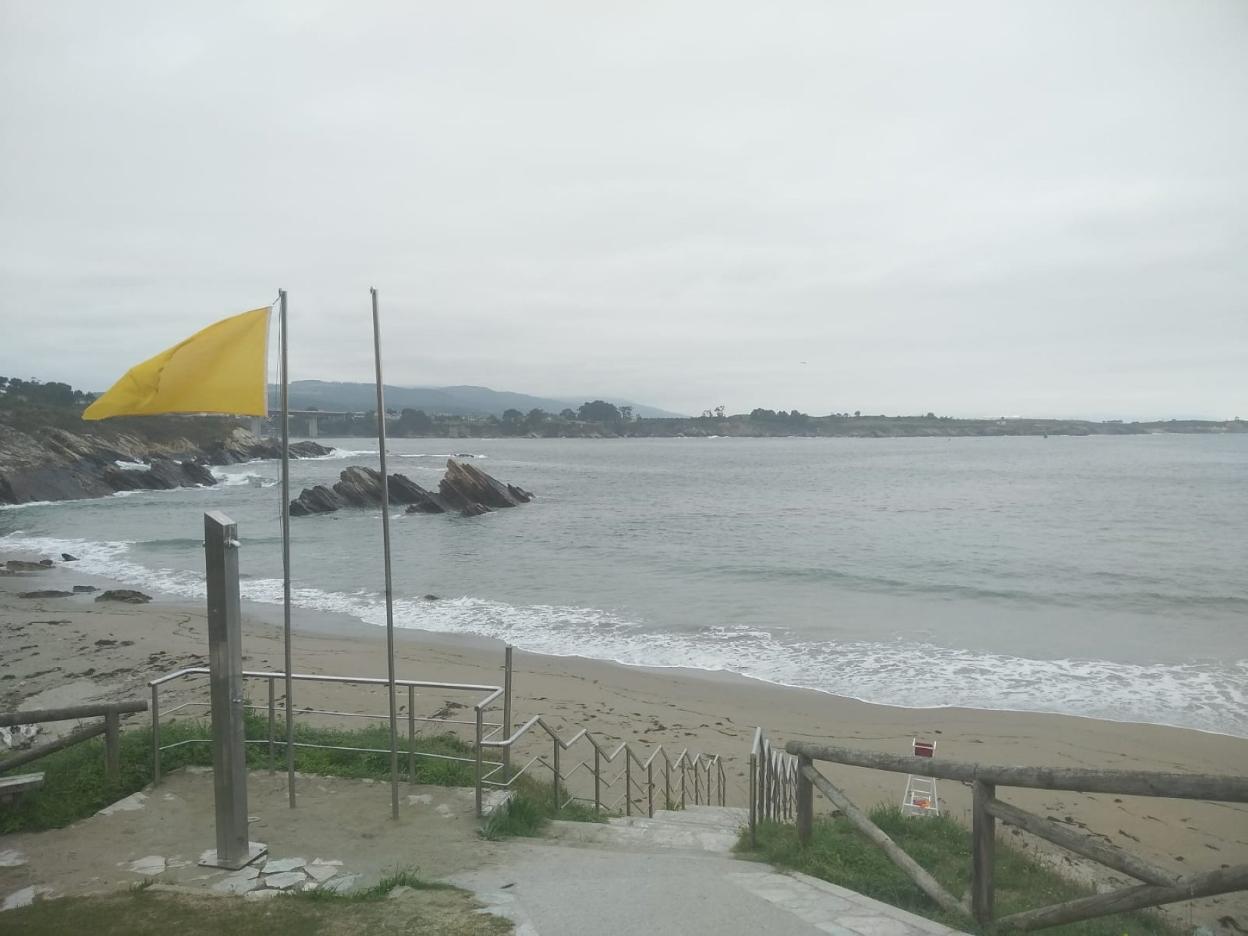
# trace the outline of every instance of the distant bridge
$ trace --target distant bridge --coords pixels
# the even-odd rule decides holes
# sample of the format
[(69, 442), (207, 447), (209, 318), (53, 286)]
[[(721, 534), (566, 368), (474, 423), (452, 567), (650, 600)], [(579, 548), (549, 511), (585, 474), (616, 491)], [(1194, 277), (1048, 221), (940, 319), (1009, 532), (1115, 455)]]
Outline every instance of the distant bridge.
[[(368, 414), (364, 412), (298, 409), (290, 409), (287, 414), (291, 420), (306, 420), (306, 434), (308, 438), (314, 439), (319, 436), (319, 417), (326, 417), (365, 418)], [(263, 417), (252, 417), (251, 428), (254, 434), (261, 435), (264, 421)], [(273, 411), (267, 418), (275, 421), (280, 419), (280, 411)]]

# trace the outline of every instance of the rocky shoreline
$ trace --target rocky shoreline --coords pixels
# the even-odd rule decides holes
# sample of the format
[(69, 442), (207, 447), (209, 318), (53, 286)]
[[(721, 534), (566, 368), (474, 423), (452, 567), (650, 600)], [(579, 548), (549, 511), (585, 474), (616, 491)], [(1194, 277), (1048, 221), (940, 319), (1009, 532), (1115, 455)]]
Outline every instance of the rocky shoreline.
[[(282, 450), (278, 441), (260, 438), (238, 426), (220, 438), (204, 443), (176, 436), (154, 441), (135, 434), (78, 432), (56, 427), (28, 430), (0, 424), (0, 504), (9, 505), (41, 501), (55, 501), (101, 497), (128, 490), (163, 490), (181, 487), (211, 486), (217, 483), (209, 468), (259, 459), (279, 458)], [(290, 445), (291, 458), (327, 456), (333, 449), (308, 441)]]

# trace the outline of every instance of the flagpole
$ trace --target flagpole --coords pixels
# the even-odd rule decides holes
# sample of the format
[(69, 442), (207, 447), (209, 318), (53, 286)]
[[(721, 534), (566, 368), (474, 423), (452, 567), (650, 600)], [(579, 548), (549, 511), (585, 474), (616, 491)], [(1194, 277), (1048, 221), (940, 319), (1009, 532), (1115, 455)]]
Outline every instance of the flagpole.
[(392, 815), (396, 821), (399, 817), (396, 687), (390, 530), (384, 398), (380, 342), (380, 334), (377, 289), (370, 288), (372, 308), (375, 358), (378, 433), (381, 481), (381, 506), (384, 560), (389, 708), (390, 753)]
[(296, 804), (294, 757), (294, 726), (291, 627), (290, 517), (289, 426), (287, 312), (287, 292), (280, 288), (279, 297), (281, 384), (280, 394), (281, 416), (281, 481), (282, 503), (281, 516), (283, 572), (283, 629), (284, 645), (286, 757), (289, 807), (294, 808)]

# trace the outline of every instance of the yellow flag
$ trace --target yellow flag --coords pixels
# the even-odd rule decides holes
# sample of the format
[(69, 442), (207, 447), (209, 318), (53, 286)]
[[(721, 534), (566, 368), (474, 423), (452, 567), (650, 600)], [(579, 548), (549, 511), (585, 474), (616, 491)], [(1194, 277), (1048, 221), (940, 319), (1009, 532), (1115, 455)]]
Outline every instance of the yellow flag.
[(196, 333), (189, 338), (132, 368), (111, 388), (84, 411), (83, 419), (96, 420), (119, 416), (173, 413), (218, 413), (261, 416), (267, 415), (267, 343), (270, 309), (266, 307), (226, 318)]

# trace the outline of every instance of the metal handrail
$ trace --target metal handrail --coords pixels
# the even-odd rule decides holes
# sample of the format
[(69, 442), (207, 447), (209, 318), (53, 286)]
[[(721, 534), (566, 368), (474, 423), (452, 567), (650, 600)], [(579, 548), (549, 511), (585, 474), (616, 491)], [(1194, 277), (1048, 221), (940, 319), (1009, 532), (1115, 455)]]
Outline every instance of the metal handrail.
[[(577, 800), (593, 805), (595, 812), (613, 811), (622, 805), (625, 815), (633, 815), (635, 801), (644, 797), (646, 814), (655, 815), (655, 791), (662, 791), (663, 806), (684, 808), (688, 803), (725, 805), (727, 794), (727, 776), (721, 755), (682, 750), (674, 755), (659, 744), (644, 759), (628, 741), (609, 746), (586, 727), (565, 738), (539, 714), (512, 731), (511, 718), (511, 647), (506, 648), (506, 687), (397, 678), (394, 684), (408, 691), (409, 778), (415, 777), (415, 757), (427, 757), (473, 764), (477, 816), (483, 815), (484, 788), (509, 789), (537, 764), (552, 771), (553, 800), (558, 810)], [(474, 748), (471, 756), (437, 755), (414, 751), (416, 721), (473, 726)], [(417, 717), (414, 711), (416, 688), (486, 693), (472, 704), (473, 720)], [(208, 738), (193, 738), (162, 746), (160, 739), (160, 687), (180, 678), (209, 675), (208, 667), (187, 667), (150, 680), (152, 724), (153, 783), (159, 783), (161, 752), (190, 743), (208, 742)], [(268, 744), (271, 772), (276, 760), (276, 681), (286, 679), (284, 671), (243, 671), (243, 677), (268, 681), (268, 739), (250, 739), (247, 744)], [(551, 744), (550, 756), (534, 755), (518, 769), (512, 769), (512, 749), (539, 728)], [(382, 678), (291, 673), (291, 680), (386, 687), (390, 681)], [(583, 760), (564, 771), (560, 755), (582, 741), (590, 743), (593, 761)], [(356, 747), (296, 741), (288, 738), (291, 748), (305, 747), (365, 753), (388, 753), (388, 749)], [(290, 713), (360, 718), (389, 718), (365, 712), (347, 712), (294, 706)], [(581, 769), (593, 776), (593, 797), (575, 795), (567, 783)], [(486, 721), (486, 713), (502, 697), (503, 705), (502, 722)], [(166, 714), (207, 703), (186, 700), (168, 710)], [(498, 750), (500, 757), (486, 760), (488, 750)], [(265, 711), (265, 706), (246, 704), (253, 711)], [(619, 761), (615, 774), (604, 770)], [(662, 770), (662, 778), (656, 779), (656, 767)]]
[[(484, 764), (480, 755), (481, 744), (509, 726), (504, 722), (485, 722), (482, 717), (483, 710), (505, 693), (504, 688), (499, 686), (397, 678), (394, 684), (408, 691), (408, 769), (409, 781), (415, 777), (415, 759), (419, 757), (475, 764), (479, 773)], [(415, 725), (416, 721), (475, 726), (475, 756), (436, 755), (415, 750)], [(414, 715), (415, 693), (417, 688), (447, 691), (480, 692), (487, 694), (474, 704), (476, 718), (470, 722), (463, 719), (440, 719)], [(208, 743), (209, 738), (193, 738), (162, 746), (160, 739), (160, 687), (180, 678), (210, 675), (208, 667), (186, 667), (150, 680), (153, 772), (153, 784), (159, 783), (161, 775), (161, 752), (190, 743)], [(270, 771), (275, 769), (276, 745), (276, 681), (286, 679), (284, 671), (242, 671), (243, 678), (263, 679), (268, 681), (268, 739), (255, 739), (245, 742), (251, 744), (268, 744)], [(389, 688), (389, 680), (375, 677), (291, 673), (292, 680)], [(295, 741), (290, 737), (289, 746), (366, 753), (389, 753), (389, 749), (378, 749)], [(343, 712), (295, 706), (290, 709), (292, 714), (318, 714), (339, 717), (369, 718), (388, 717), (361, 712)], [(204, 707), (208, 704), (191, 700), (181, 703), (166, 711), (167, 715), (191, 706)], [(245, 708), (264, 712), (264, 707), (247, 704)], [(488, 762), (490, 767), (502, 770), (504, 763)], [(510, 670), (511, 654), (507, 653), (507, 665)], [(510, 709), (510, 697), (505, 708)]]
[[(628, 742), (621, 742), (612, 749), (603, 744), (589, 728), (581, 728), (565, 740), (541, 715), (532, 717), (507, 737), (499, 739), (481, 739), (481, 748), (496, 748), (508, 752), (530, 732), (540, 728), (552, 743), (550, 759), (537, 755), (505, 780), (495, 780), (498, 770), (478, 774), (478, 795), (484, 785), (509, 788), (532, 766), (539, 763), (551, 770), (554, 804), (558, 810), (576, 800), (592, 803), (595, 812), (615, 809), (622, 801), (625, 815), (632, 815), (634, 791), (644, 791), (647, 815), (654, 816), (654, 795), (658, 785), (653, 774), (657, 758), (663, 757), (664, 807), (675, 805), (672, 793), (672, 770), (680, 770), (680, 805), (683, 809), (689, 800), (688, 777), (691, 772), (694, 804), (725, 804), (727, 780), (722, 760), (719, 754), (697, 753), (691, 756), (687, 747), (674, 757), (660, 744), (643, 760)], [(594, 776), (594, 798), (576, 796), (569, 792), (565, 799), (566, 783), (580, 769)], [(593, 751), (593, 762), (582, 761), (565, 771), (561, 766), (561, 754), (583, 739), (589, 743)], [(605, 803), (602, 796), (604, 786), (609, 790), (622, 780), (624, 785), (623, 795)], [(613, 764), (623, 752), (622, 770), (613, 776), (604, 776), (602, 764)], [(634, 764), (645, 775), (644, 779), (632, 777)], [(478, 718), (484, 710), (482, 704), (478, 709)]]

